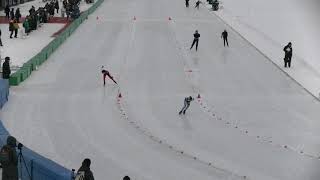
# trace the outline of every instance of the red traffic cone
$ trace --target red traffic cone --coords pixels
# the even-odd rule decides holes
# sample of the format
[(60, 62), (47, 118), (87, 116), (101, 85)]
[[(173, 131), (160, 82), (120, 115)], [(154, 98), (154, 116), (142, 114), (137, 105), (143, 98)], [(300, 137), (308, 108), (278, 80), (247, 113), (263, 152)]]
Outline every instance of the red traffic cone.
[(200, 94), (198, 94), (197, 98), (199, 98), (197, 99), (201, 98)]

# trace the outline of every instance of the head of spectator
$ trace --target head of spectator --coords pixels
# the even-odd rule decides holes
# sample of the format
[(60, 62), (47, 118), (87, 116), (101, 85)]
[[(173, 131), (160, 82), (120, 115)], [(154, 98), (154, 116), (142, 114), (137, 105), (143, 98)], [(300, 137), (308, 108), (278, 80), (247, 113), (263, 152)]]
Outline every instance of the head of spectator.
[(129, 176), (125, 176), (124, 175), (123, 180), (130, 180), (130, 177)]

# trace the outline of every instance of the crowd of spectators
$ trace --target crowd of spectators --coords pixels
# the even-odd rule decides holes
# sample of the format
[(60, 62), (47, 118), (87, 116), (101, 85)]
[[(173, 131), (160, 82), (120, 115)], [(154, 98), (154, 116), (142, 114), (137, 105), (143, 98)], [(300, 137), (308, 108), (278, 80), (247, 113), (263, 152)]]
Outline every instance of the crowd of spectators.
[[(41, 23), (46, 23), (53, 17), (57, 14), (61, 11), (61, 17), (67, 17), (67, 19), (71, 18), (72, 19), (78, 18), (80, 14), (79, 6), (80, 2), (80, 0), (63, 0), (61, 10), (60, 9), (59, 0), (50, 0), (52, 1), (46, 3), (44, 7), (40, 7), (37, 9), (33, 6), (29, 9), (29, 13), (25, 18), (22, 23), (22, 28), (23, 26), (24, 30), (22, 34), (27, 35), (32, 31), (37, 29)], [(20, 23), (22, 19), (21, 18), (22, 16), (19, 8), (15, 9), (8, 6), (6, 6), (4, 10), (6, 15), (6, 18), (9, 19), (9, 24), (10, 38), (13, 38), (13, 34), (15, 39), (16, 37), (17, 39), (18, 32), (20, 28), (19, 23)], [(85, 1), (92, 2), (92, 0), (91, 0), (87, 0)]]

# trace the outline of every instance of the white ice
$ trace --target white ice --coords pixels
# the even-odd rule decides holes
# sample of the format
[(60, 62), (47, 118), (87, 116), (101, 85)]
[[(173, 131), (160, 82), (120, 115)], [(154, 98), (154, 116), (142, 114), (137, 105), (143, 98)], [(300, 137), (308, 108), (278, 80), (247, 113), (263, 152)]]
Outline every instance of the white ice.
[[(320, 97), (320, 62), (318, 56), (320, 50), (318, 34), (320, 30), (320, 22), (318, 18), (320, 15), (319, 9), (320, 5), (320, 1), (316, 0), (309, 0), (305, 1), (297, 0), (271, 0), (267, 1), (255, 0), (243, 0), (239, 1), (229, 0), (221, 0), (221, 9), (215, 13), (217, 15), (225, 21), (260, 50), (277, 65), (283, 68), (283, 70), (301, 84), (316, 97)], [(289, 69), (284, 67), (283, 59), (284, 55), (283, 48), (289, 42), (293, 42), (293, 52), (292, 67)], [(206, 7), (212, 7), (208, 5)]]
[[(190, 179), (215, 180), (228, 179), (238, 179), (246, 175), (248, 179), (271, 180), (319, 180), (320, 162), (317, 158), (319, 154), (320, 141), (319, 102), (287, 76), (246, 41), (230, 30), (230, 48), (224, 48), (220, 36), (222, 29), (229, 28), (206, 9), (184, 8), (184, 1), (161, 0), (106, 0), (101, 6), (34, 74), (18, 87), (12, 87), (9, 101), (2, 111), (0, 118), (11, 133), (26, 145), (43, 155), (69, 168), (78, 168), (82, 160), (87, 157), (92, 158), (92, 169), (97, 179), (120, 179), (126, 174), (137, 180)], [(103, 88), (100, 70), (101, 65), (105, 65), (119, 83), (119, 87), (110, 82)], [(202, 98), (192, 103), (185, 116), (178, 115), (185, 96), (191, 95), (196, 97), (199, 92)], [(197, 28), (201, 35), (198, 52), (189, 49), (193, 33)], [(177, 153), (165, 144), (185, 153)], [(162, 139), (162, 145), (152, 139)], [(122, 94), (118, 105), (118, 92)], [(196, 161), (188, 155), (197, 156)], [(202, 162), (213, 164), (208, 166)]]

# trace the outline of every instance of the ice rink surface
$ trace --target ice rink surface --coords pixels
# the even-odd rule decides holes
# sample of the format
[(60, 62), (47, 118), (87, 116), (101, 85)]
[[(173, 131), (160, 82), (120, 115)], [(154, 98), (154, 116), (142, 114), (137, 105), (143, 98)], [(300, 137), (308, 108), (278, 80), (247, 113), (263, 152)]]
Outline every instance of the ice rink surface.
[[(10, 100), (4, 108), (0, 117), (9, 131), (27, 146), (47, 157), (69, 168), (78, 168), (85, 157), (92, 158), (92, 169), (96, 179), (120, 179), (127, 174), (134, 179), (149, 180), (199, 179), (203, 180), (240, 179), (242, 175), (254, 180), (318, 180), (320, 176), (320, 162), (317, 158), (320, 154), (319, 109), (320, 103), (316, 100), (234, 32), (227, 27), (205, 8), (194, 9), (192, 1), (189, 9), (184, 8), (184, 1), (156, 0), (106, 0), (101, 6), (50, 58), (42, 67), (20, 86), (11, 88)], [(105, 65), (119, 83), (119, 87), (110, 82), (103, 88), (100, 71), (101, 65)], [(178, 112), (183, 104), (184, 97), (191, 95), (195, 98), (199, 92), (202, 97), (194, 101), (185, 116), (179, 116)], [(201, 33), (198, 52), (189, 49), (196, 29)], [(229, 30), (229, 48), (224, 48), (220, 36), (224, 29)], [(162, 144), (156, 142), (146, 134), (162, 140)], [(168, 145), (185, 153), (178, 153), (166, 146)], [(122, 93), (122, 98), (117, 100), (118, 92)]]

